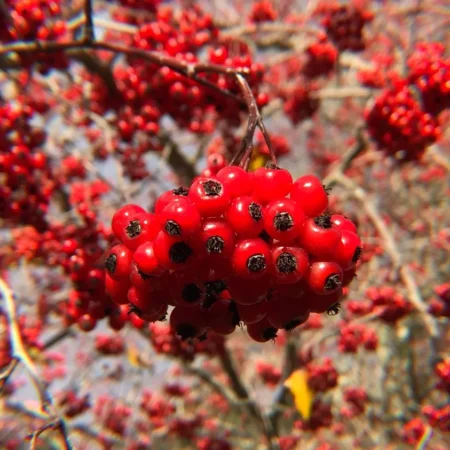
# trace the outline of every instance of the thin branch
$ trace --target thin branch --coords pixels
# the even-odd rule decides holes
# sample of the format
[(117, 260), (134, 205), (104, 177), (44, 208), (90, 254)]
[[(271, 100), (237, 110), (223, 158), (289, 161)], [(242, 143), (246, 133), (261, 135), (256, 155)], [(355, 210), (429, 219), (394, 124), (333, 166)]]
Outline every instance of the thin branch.
[(2, 393), (3, 389), (7, 382), (9, 378), (12, 374), (18, 365), (19, 361), (17, 358), (13, 358), (3, 371), (0, 374), (0, 383), (1, 381), (0, 388), (0, 393)]
[(62, 341), (68, 337), (70, 337), (74, 336), (74, 332), (71, 328), (67, 327), (56, 333), (43, 343), (42, 350), (44, 351), (52, 347), (58, 343)]
[(93, 0), (84, 0), (84, 15), (85, 19), (83, 40), (87, 43), (93, 42), (95, 38), (94, 30), (93, 15)]

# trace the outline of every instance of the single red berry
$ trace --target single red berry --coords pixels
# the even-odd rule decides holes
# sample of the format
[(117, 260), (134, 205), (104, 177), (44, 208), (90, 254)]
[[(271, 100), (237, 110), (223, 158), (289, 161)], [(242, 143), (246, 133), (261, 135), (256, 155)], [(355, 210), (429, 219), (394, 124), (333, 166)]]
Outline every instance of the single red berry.
[(163, 267), (167, 269), (176, 270), (184, 269), (194, 260), (194, 251), (191, 244), (190, 244), (181, 238), (177, 238), (169, 236), (163, 232), (160, 232), (154, 242), (154, 252), (157, 259)]
[(228, 191), (231, 198), (250, 195), (253, 189), (253, 175), (249, 173), (240, 167), (236, 166), (227, 166), (222, 169), (218, 172), (216, 176), (217, 180), (221, 181), (222, 183)]
[(313, 292), (317, 294), (330, 294), (340, 289), (342, 285), (343, 277), (343, 272), (341, 266), (334, 262), (313, 262), (310, 267), (307, 277), (308, 285)]
[(331, 258), (334, 256), (339, 244), (341, 237), (341, 230), (332, 223), (329, 215), (325, 214), (323, 215), (308, 219), (305, 224), (300, 241), (303, 248), (310, 254), (317, 257), (325, 259)]
[(206, 313), (207, 323), (209, 328), (216, 333), (222, 335), (227, 335), (232, 334), (239, 322), (239, 317), (235, 303), (227, 299), (219, 298), (207, 309)]
[(258, 322), (251, 324), (247, 324), (247, 331), (249, 335), (254, 341), (263, 343), (276, 338), (277, 334), (277, 328), (273, 327), (270, 323), (266, 317)]
[(266, 277), (260, 278), (256, 280), (239, 278), (239, 276), (227, 278), (226, 284), (232, 299), (237, 303), (244, 305), (250, 305), (261, 302), (265, 297), (270, 286), (270, 278)]
[(306, 216), (311, 217), (319, 216), (325, 212), (328, 206), (328, 198), (327, 193), (320, 179), (313, 175), (306, 175), (297, 179), (293, 184), (290, 191), (290, 198), (298, 204)]
[(276, 292), (274, 292), (267, 301), (266, 314), (266, 318), (274, 328), (290, 331), (305, 322), (306, 322), (309, 316), (308, 304), (300, 299), (295, 299), (281, 296)]
[(347, 270), (356, 265), (357, 262), (360, 258), (362, 250), (360, 238), (354, 233), (350, 231), (342, 230), (342, 235), (334, 256), (334, 260), (342, 267), (344, 271)]
[(133, 255), (132, 251), (128, 249), (125, 245), (120, 244), (111, 248), (105, 260), (104, 265), (106, 270), (110, 277), (115, 280), (119, 281), (123, 278), (129, 277)]
[(139, 213), (135, 214), (130, 214), (122, 231), (122, 237), (121, 239), (125, 246), (132, 250), (136, 250), (141, 244), (155, 239), (160, 229), (160, 225), (156, 216), (150, 213)]
[(290, 199), (282, 199), (280, 200), (275, 200), (268, 203), (264, 210), (264, 229), (271, 237), (283, 243), (289, 243), (298, 238), (302, 232), (305, 221), (305, 216), (300, 208), (295, 202)]
[(180, 197), (169, 203), (160, 215), (160, 220), (163, 231), (170, 236), (178, 237), (181, 236), (184, 238), (192, 235), (198, 232), (201, 226), (201, 217), (199, 212), (192, 202), (186, 197)]
[(249, 305), (245, 305), (236, 303), (237, 310), (240, 320), (247, 325), (256, 323), (261, 320), (266, 316), (266, 310), (267, 304), (266, 300), (262, 300), (257, 303)]
[(344, 270), (343, 275), (343, 279), (342, 286), (345, 287), (351, 284), (351, 282), (356, 278), (356, 265), (354, 265), (354, 266), (346, 270)]
[(253, 177), (253, 191), (252, 196), (254, 200), (262, 204), (266, 204), (271, 201), (283, 198), (289, 193), (292, 183), (292, 176), (288, 171), (277, 166), (269, 164), (266, 168), (260, 168), (255, 171)]
[(294, 284), (301, 280), (307, 273), (309, 269), (309, 260), (308, 255), (302, 248), (294, 246), (283, 246), (280, 245), (272, 247), (272, 273), (276, 283), (285, 284)]
[(151, 314), (143, 312), (132, 306), (131, 305), (130, 311), (135, 313), (139, 318), (147, 322), (151, 322), (164, 321), (167, 319), (167, 315), (168, 307), (167, 303), (162, 303), (159, 309), (155, 312)]
[(250, 196), (242, 196), (234, 199), (226, 212), (226, 219), (233, 230), (240, 238), (251, 238), (259, 236), (262, 231), (264, 226), (263, 215), (263, 208), (261, 204), (255, 201)]
[(118, 210), (117, 210), (112, 219), (112, 229), (113, 233), (117, 239), (122, 239), (122, 233), (124, 228), (128, 222), (129, 217), (136, 214), (141, 213), (145, 213), (144, 208), (134, 204), (127, 204), (122, 207)]
[(132, 312), (129, 312), (129, 321), (134, 328), (139, 329), (141, 329), (145, 327), (146, 321), (139, 317), (136, 313)]
[(96, 327), (97, 321), (96, 319), (89, 314), (83, 314), (77, 321), (78, 326), (82, 331), (87, 332), (91, 331)]
[(155, 204), (154, 209), (155, 214), (161, 214), (167, 205), (171, 204), (175, 200), (186, 198), (188, 194), (189, 190), (183, 187), (178, 188), (167, 191), (160, 196), (157, 200)]
[(170, 317), (170, 326), (174, 333), (175, 333), (183, 340), (199, 337), (205, 334), (207, 330), (207, 324), (199, 308), (200, 307), (190, 307), (176, 306), (172, 311)]
[(131, 265), (130, 276), (130, 280), (131, 284), (140, 290), (145, 291), (162, 290), (167, 288), (170, 282), (170, 275), (169, 271), (166, 271), (161, 275), (157, 277), (150, 275), (148, 275), (138, 269), (134, 261)]
[(125, 304), (120, 306), (111, 308), (111, 310), (108, 319), (108, 323), (110, 327), (114, 330), (118, 331), (122, 329), (125, 325), (128, 320), (128, 308)]
[(231, 198), (225, 186), (219, 180), (212, 178), (198, 177), (193, 183), (189, 190), (188, 197), (196, 206), (202, 217), (218, 217), (225, 213), (229, 205)]
[(133, 286), (128, 290), (128, 299), (134, 308), (133, 307), (133, 311), (138, 311), (143, 313), (147, 315), (152, 315), (159, 311), (162, 304), (167, 303), (168, 293), (161, 291), (143, 291)]
[(127, 293), (130, 286), (129, 280), (121, 279), (118, 281), (110, 277), (108, 273), (106, 273), (105, 278), (105, 289), (107, 293), (110, 297), (113, 302), (119, 305), (128, 303)]
[(254, 279), (262, 277), (268, 273), (271, 263), (271, 254), (268, 244), (259, 238), (243, 240), (237, 242), (232, 257), (232, 267), (235, 275), (247, 279)]
[(197, 250), (201, 256), (205, 256), (214, 259), (225, 259), (230, 257), (233, 252), (235, 244), (235, 236), (232, 229), (224, 219), (210, 219), (203, 222), (200, 233), (191, 240), (192, 244)]
[(355, 224), (350, 220), (344, 216), (338, 214), (335, 214), (331, 215), (331, 222), (338, 228), (342, 230), (345, 230), (353, 232), (356, 234), (357, 233), (357, 229)]
[(205, 300), (205, 287), (196, 279), (190, 275), (182, 272), (172, 274), (169, 290), (172, 301), (176, 305), (189, 307), (190, 306), (194, 306), (199, 304)]
[(320, 295), (308, 290), (305, 293), (305, 301), (307, 302), (310, 312), (317, 313), (321, 314), (326, 312), (334, 305), (338, 303), (341, 299), (343, 294), (342, 292), (342, 288), (340, 288), (330, 294)]
[(142, 244), (138, 247), (134, 253), (133, 258), (134, 263), (138, 271), (149, 277), (159, 277), (167, 270), (163, 267), (162, 267), (155, 255), (154, 250), (154, 246), (153, 242), (147, 242)]

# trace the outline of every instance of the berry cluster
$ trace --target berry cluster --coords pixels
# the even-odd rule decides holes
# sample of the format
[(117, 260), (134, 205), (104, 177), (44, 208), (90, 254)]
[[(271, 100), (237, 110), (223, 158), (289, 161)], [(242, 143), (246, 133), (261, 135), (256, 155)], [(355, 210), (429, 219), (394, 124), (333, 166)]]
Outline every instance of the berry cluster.
[(317, 89), (317, 85), (311, 84), (308, 86), (296, 86), (293, 90), (282, 93), (282, 97), (284, 101), (284, 112), (294, 125), (296, 125), (301, 122), (312, 117), (320, 107), (320, 100), (313, 95)]
[(290, 330), (305, 322), (311, 313), (338, 312), (335, 306), (342, 296), (342, 288), (351, 282), (361, 251), (361, 243), (354, 224), (343, 216), (328, 214), (328, 193), (317, 177), (310, 175), (302, 176), (294, 182), (289, 172), (276, 166), (270, 165), (250, 173), (239, 167), (229, 166), (220, 170), (215, 177), (197, 177), (189, 189), (181, 188), (163, 193), (155, 203), (154, 214), (136, 205), (126, 205), (117, 211), (112, 220), (112, 232), (121, 243), (111, 249), (105, 259), (107, 293), (117, 305), (129, 305), (130, 310), (146, 321), (153, 322), (164, 318), (171, 305), (170, 323), (172, 330), (183, 339), (203, 338), (209, 330), (220, 335), (230, 335), (241, 320), (247, 327), (247, 331), (255, 341), (262, 342), (275, 338), (278, 329)]
[(310, 388), (316, 392), (325, 392), (334, 387), (337, 386), (338, 380), (338, 373), (331, 359), (327, 357), (322, 364), (312, 363), (307, 364), (308, 376), (308, 384)]
[(307, 60), (302, 69), (303, 75), (308, 78), (317, 78), (317, 77), (330, 75), (333, 71), (336, 64), (338, 53), (334, 45), (325, 39), (317, 42), (308, 46), (305, 52), (307, 56)]
[(366, 112), (366, 121), (369, 132), (379, 148), (405, 161), (420, 159), (427, 146), (434, 143), (440, 135), (438, 124), (434, 117), (422, 110), (420, 103), (416, 98), (405, 81), (399, 80), (391, 88), (381, 93), (375, 101), (374, 105)]
[(251, 10), (249, 17), (250, 22), (257, 23), (266, 22), (270, 22), (276, 20), (278, 14), (275, 10), (271, 2), (267, 0), (261, 0), (254, 3)]

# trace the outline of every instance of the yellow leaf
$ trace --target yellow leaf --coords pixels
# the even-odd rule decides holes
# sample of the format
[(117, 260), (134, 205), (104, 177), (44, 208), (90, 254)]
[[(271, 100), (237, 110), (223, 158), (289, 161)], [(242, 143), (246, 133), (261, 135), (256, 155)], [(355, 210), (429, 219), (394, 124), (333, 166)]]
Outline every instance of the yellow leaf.
[(138, 350), (135, 346), (131, 345), (130, 344), (127, 348), (127, 355), (129, 363), (134, 367), (139, 367), (143, 364), (141, 364), (141, 359)]
[(300, 369), (293, 372), (286, 380), (284, 384), (291, 392), (294, 398), (295, 406), (298, 412), (302, 415), (303, 419), (307, 420), (310, 418), (313, 399), (313, 393), (310, 389), (308, 385), (307, 377), (307, 373), (305, 369)]
[(249, 171), (253, 171), (261, 167), (265, 167), (267, 160), (268, 162), (268, 157), (255, 151), (251, 159), (249, 166)]

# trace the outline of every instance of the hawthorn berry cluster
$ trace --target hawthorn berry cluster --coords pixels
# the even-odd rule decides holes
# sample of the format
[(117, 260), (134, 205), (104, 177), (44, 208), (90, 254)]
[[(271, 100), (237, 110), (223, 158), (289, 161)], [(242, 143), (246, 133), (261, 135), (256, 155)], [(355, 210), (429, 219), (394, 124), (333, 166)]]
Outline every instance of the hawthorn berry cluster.
[(342, 296), (342, 289), (352, 281), (361, 251), (361, 242), (351, 221), (340, 215), (331, 215), (327, 212), (328, 200), (327, 191), (318, 178), (312, 175), (302, 176), (294, 182), (289, 172), (273, 164), (250, 173), (238, 166), (229, 166), (220, 170), (215, 177), (197, 177), (189, 189), (179, 188), (165, 192), (156, 201), (153, 214), (136, 205), (126, 205), (117, 211), (112, 220), (112, 232), (121, 243), (112, 248), (105, 259), (106, 277), (106, 291), (116, 305), (129, 305), (130, 310), (146, 321), (153, 322), (164, 318), (171, 305), (170, 323), (172, 330), (183, 339), (203, 338), (209, 330), (220, 335), (230, 335), (240, 322), (244, 323), (250, 336), (256, 341), (263, 342), (275, 338), (278, 329), (290, 330), (307, 321), (310, 313), (336, 312), (334, 307)]

